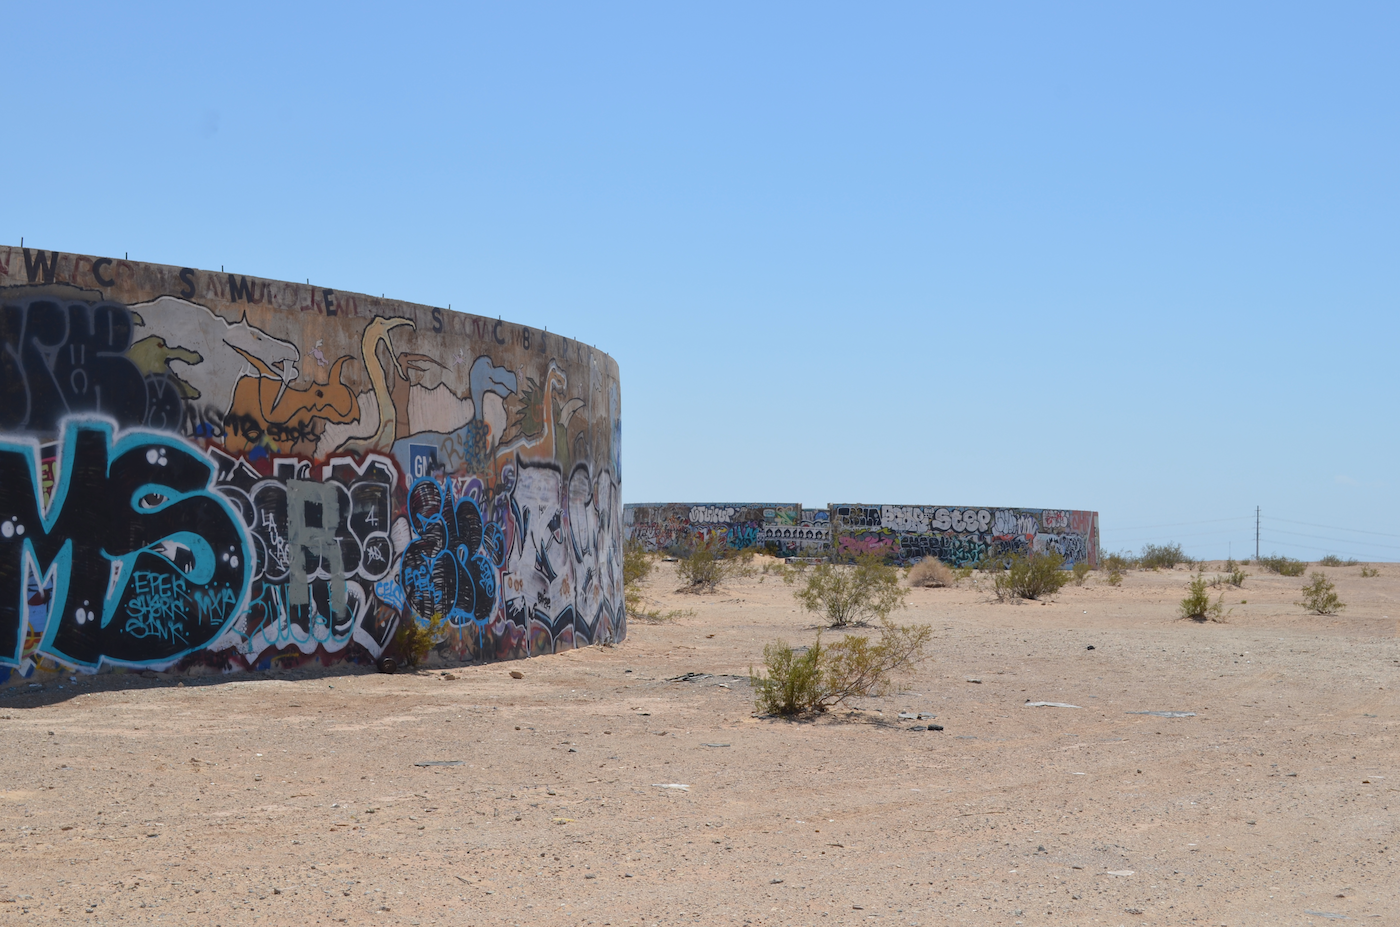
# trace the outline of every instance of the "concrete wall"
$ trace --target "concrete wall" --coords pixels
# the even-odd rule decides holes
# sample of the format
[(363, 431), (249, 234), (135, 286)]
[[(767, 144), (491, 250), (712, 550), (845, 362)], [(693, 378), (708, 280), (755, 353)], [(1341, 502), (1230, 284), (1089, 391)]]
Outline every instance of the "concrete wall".
[(823, 535), (828, 547), (830, 534), (824, 527), (825, 513), (821, 513), (823, 526), (817, 528), (803, 518), (816, 518), (817, 514), (794, 503), (638, 503), (624, 506), (624, 528), (627, 538), (639, 540), (647, 550), (682, 550), (717, 534), (722, 535), (731, 548), (742, 549), (771, 542), (778, 543), (789, 556), (805, 546), (820, 546)]
[(307, 661), (372, 661), (384, 654), (400, 622), (442, 614), (450, 627), (449, 646), (460, 658), (511, 659), (625, 636), (621, 577), (620, 388), (616, 362), (589, 346), (529, 326), (327, 288), (203, 270), (22, 248), (0, 248), (0, 680), (41, 670), (94, 671), (115, 666), (215, 673)]
[(838, 504), (830, 506), (832, 527), (841, 545), (891, 543), (896, 560), (909, 563), (932, 555), (954, 566), (972, 565), (987, 555), (1039, 553), (1052, 550), (1064, 557), (1066, 568), (1084, 560), (1096, 567), (1099, 542), (1098, 516), (1097, 512), (1050, 509), (939, 506)]
[(754, 544), (776, 543), (782, 556), (799, 556), (830, 550), (835, 536), (837, 549), (856, 550), (878, 545), (887, 546), (894, 559), (903, 564), (934, 556), (956, 566), (975, 563), (987, 554), (1039, 553), (1050, 549), (1064, 556), (1067, 567), (1084, 560), (1096, 566), (1099, 541), (1097, 512), (1043, 509), (838, 504), (824, 509), (804, 509), (800, 505), (684, 503), (655, 503), (624, 506), (625, 536), (641, 541), (648, 550), (687, 548), (696, 539), (723, 531), (731, 547), (742, 549)]

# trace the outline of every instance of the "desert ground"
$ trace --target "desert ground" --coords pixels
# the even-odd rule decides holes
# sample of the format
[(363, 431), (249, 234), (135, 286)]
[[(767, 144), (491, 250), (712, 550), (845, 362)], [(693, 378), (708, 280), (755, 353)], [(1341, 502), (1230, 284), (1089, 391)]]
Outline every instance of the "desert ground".
[(685, 612), (663, 623), (632, 622), (626, 642), (508, 664), (461, 666), (433, 663), (391, 676), (360, 667), (224, 678), (62, 677), (0, 696), (0, 924), (264, 924), (641, 925), (670, 924), (1107, 925), (1400, 924), (1400, 702), (1400, 564), (1363, 579), (1356, 567), (1324, 569), (1349, 607), (1338, 616), (1312, 616), (1295, 603), (1305, 579), (1250, 572), (1242, 588), (1224, 588), (1227, 622), (1198, 624), (1175, 617), (1188, 572), (1131, 572), (1114, 588), (1099, 573), (1043, 602), (997, 603), (976, 576), (954, 588), (915, 590), (899, 620), (933, 627), (931, 655), (886, 698), (861, 698), (811, 721), (756, 716), (747, 674), (772, 639), (809, 645), (819, 629), (776, 575), (754, 574), (705, 597), (676, 594), (673, 567), (663, 564), (648, 583), (658, 608)]

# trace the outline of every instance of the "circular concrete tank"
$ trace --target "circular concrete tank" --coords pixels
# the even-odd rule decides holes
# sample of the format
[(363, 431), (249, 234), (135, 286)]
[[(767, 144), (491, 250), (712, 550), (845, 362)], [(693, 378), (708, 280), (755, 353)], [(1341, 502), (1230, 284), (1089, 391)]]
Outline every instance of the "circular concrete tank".
[(626, 628), (622, 586), (619, 374), (615, 361), (592, 347), (527, 325), (321, 287), (194, 269), (23, 248), (0, 248), (3, 338), (0, 409), (0, 674), (11, 682), (37, 671), (138, 667), (189, 673), (397, 658), (395, 632), (408, 621), (439, 628), (446, 655), (473, 661), (516, 658), (623, 638)]

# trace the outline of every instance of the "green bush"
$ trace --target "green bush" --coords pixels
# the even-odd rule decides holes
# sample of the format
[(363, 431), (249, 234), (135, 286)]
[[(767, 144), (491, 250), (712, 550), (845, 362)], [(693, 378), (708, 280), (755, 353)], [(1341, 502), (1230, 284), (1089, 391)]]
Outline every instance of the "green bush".
[(1360, 576), (1366, 578), (1371, 578), (1379, 576), (1379, 572), (1378, 569), (1368, 566), (1362, 565), (1360, 572)]
[(1231, 572), (1226, 574), (1214, 576), (1209, 584), (1212, 587), (1217, 587), (1226, 584), (1241, 588), (1247, 576), (1248, 575), (1241, 570), (1236, 569)]
[(1346, 608), (1345, 604), (1341, 602), (1336, 593), (1334, 584), (1323, 573), (1314, 571), (1311, 575), (1312, 582), (1302, 588), (1302, 601), (1297, 603), (1320, 615), (1333, 615)]
[(802, 654), (783, 641), (770, 643), (764, 647), (764, 662), (767, 674), (760, 678), (750, 669), (751, 682), (756, 692), (755, 704), (758, 710), (770, 714), (787, 716), (816, 710), (823, 700), (821, 673), (822, 646), (819, 633), (817, 641)]
[(793, 594), (805, 610), (822, 615), (833, 628), (865, 623), (872, 619), (883, 621), (894, 611), (902, 607), (909, 590), (900, 586), (897, 568), (884, 564), (876, 553), (856, 554), (852, 565), (819, 564), (807, 571), (805, 581)]
[(1176, 543), (1157, 545), (1148, 543), (1144, 547), (1142, 553), (1138, 559), (1139, 568), (1156, 570), (1160, 568), (1173, 569), (1178, 564), (1189, 559), (1182, 549), (1180, 544)]
[(1054, 552), (1044, 552), (1027, 558), (1017, 555), (1009, 560), (1006, 569), (996, 575), (994, 581), (994, 591), (998, 599), (1017, 598), (1034, 600), (1059, 591), (1071, 578), (1071, 574), (1063, 569), (1063, 558)]
[(715, 592), (722, 583), (734, 576), (748, 574), (753, 551), (741, 552), (729, 549), (726, 536), (715, 534), (696, 544), (686, 556), (677, 559), (677, 575), (683, 585), (678, 591), (698, 594)]
[(1091, 568), (1087, 561), (1081, 561), (1074, 564), (1071, 571), (1073, 584), (1078, 587), (1083, 587)]
[(628, 540), (624, 546), (624, 556), (623, 571), (624, 587), (632, 587), (646, 580), (654, 568), (655, 559), (653, 554), (647, 551), (640, 540), (634, 538)]
[(636, 539), (629, 539), (624, 546), (623, 570), (625, 607), (629, 614), (640, 614), (644, 612), (644, 606), (641, 586), (653, 570), (655, 563), (654, 555), (646, 551), (641, 541)]
[(1121, 585), (1123, 578), (1122, 573), (1120, 569), (1115, 568), (1109, 570), (1105, 580), (1106, 583), (1112, 586), (1117, 586)]
[(425, 625), (411, 616), (401, 619), (392, 639), (391, 649), (406, 666), (416, 667), (423, 661), (434, 646), (443, 640), (445, 628), (444, 617), (440, 614), (434, 614)]
[(771, 643), (764, 648), (765, 676), (757, 676), (750, 671), (757, 709), (770, 714), (787, 716), (824, 711), (851, 697), (885, 695), (892, 687), (894, 676), (925, 658), (932, 630), (926, 625), (897, 626), (885, 618), (881, 623), (880, 639), (872, 643), (868, 637), (848, 634), (835, 644), (823, 645), (819, 633), (815, 643), (801, 654), (784, 642)]
[(1107, 570), (1125, 571), (1134, 568), (1137, 564), (1137, 557), (1130, 552), (1108, 553), (1101, 551), (1099, 561), (1100, 567)]
[(1203, 574), (1198, 574), (1188, 585), (1189, 592), (1179, 605), (1182, 619), (1188, 619), (1202, 622), (1208, 620), (1219, 622), (1224, 622), (1223, 605), (1223, 593), (1217, 601), (1212, 603), (1207, 589), (1208, 585)]
[(1344, 560), (1336, 555), (1332, 554), (1327, 554), (1318, 561), (1320, 566), (1334, 567), (1355, 566), (1360, 562), (1354, 558)]
[(1302, 576), (1306, 569), (1306, 564), (1298, 560), (1277, 554), (1273, 554), (1267, 557), (1260, 557), (1258, 561), (1260, 565), (1271, 572), (1285, 576)]

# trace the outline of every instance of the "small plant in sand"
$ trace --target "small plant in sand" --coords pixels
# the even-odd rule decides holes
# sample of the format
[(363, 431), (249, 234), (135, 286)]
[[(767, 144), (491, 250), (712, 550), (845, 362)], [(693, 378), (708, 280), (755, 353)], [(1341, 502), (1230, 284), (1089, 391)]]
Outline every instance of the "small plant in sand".
[(700, 594), (714, 593), (723, 582), (735, 576), (746, 575), (751, 571), (752, 552), (745, 553), (729, 549), (726, 537), (717, 533), (696, 544), (687, 555), (677, 560), (677, 575), (683, 586), (677, 591)]
[(1111, 571), (1116, 570), (1120, 572), (1134, 568), (1137, 564), (1137, 557), (1130, 552), (1107, 553), (1101, 549), (1099, 559), (1100, 568)]
[(1109, 585), (1113, 586), (1117, 586), (1121, 585), (1123, 578), (1122, 571), (1116, 568), (1109, 570), (1105, 578), (1105, 582)]
[(1271, 572), (1285, 576), (1302, 576), (1306, 569), (1306, 564), (1296, 559), (1274, 554), (1267, 557), (1260, 557), (1258, 561), (1260, 565)]
[(1173, 569), (1178, 564), (1189, 559), (1178, 542), (1158, 545), (1149, 543), (1145, 545), (1141, 554), (1138, 559), (1138, 566), (1143, 569), (1155, 570), (1164, 568)]
[(1241, 570), (1236, 569), (1231, 572), (1214, 576), (1210, 582), (1210, 586), (1217, 587), (1227, 584), (1238, 588), (1242, 586), (1248, 575)]
[(1379, 576), (1379, 570), (1373, 567), (1362, 565), (1360, 572), (1360, 576), (1364, 578), (1373, 578)]
[(1084, 585), (1091, 570), (1090, 564), (1086, 561), (1079, 561), (1073, 565), (1071, 572), (1072, 576), (1071, 580), (1074, 586), (1081, 587)]
[(958, 581), (958, 577), (952, 568), (935, 557), (926, 557), (908, 569), (907, 578), (910, 586), (933, 588), (941, 588), (954, 585)]
[(412, 616), (402, 619), (392, 638), (391, 649), (406, 666), (417, 667), (428, 655), (432, 648), (443, 640), (445, 631), (445, 623), (443, 615), (439, 613), (432, 616), (425, 625)]
[(1202, 622), (1207, 621), (1224, 622), (1223, 594), (1212, 604), (1208, 590), (1208, 584), (1203, 574), (1197, 574), (1188, 585), (1188, 594), (1179, 605), (1181, 618)]
[(852, 565), (819, 564), (805, 572), (805, 580), (793, 594), (805, 610), (821, 615), (833, 628), (866, 623), (872, 619), (883, 621), (893, 612), (904, 605), (909, 590), (900, 586), (897, 569), (884, 563), (876, 553), (856, 554)]
[(834, 644), (824, 645), (819, 634), (814, 644), (801, 653), (782, 641), (767, 644), (764, 650), (765, 675), (759, 676), (750, 671), (757, 709), (768, 714), (788, 716), (825, 711), (851, 697), (885, 695), (892, 689), (894, 677), (925, 658), (932, 630), (926, 625), (896, 625), (887, 619), (882, 621), (878, 639), (872, 642), (867, 636), (848, 634)]
[(1006, 569), (996, 574), (994, 578), (994, 592), (999, 601), (1015, 598), (1034, 600), (1056, 593), (1071, 580), (1073, 574), (1063, 569), (1063, 558), (1055, 552), (1044, 552), (1027, 558), (1019, 555), (1013, 556), (1007, 563)]
[(1335, 586), (1323, 573), (1315, 571), (1310, 576), (1311, 582), (1302, 588), (1302, 601), (1297, 603), (1320, 615), (1333, 615), (1347, 607), (1341, 602), (1335, 591)]
[(1356, 566), (1360, 562), (1354, 558), (1344, 560), (1336, 555), (1328, 553), (1318, 561), (1320, 566), (1335, 567)]
[(647, 551), (640, 540), (634, 538), (628, 540), (624, 546), (623, 578), (624, 582), (624, 599), (628, 613), (635, 614), (643, 611), (643, 598), (641, 587), (653, 570), (655, 563), (655, 556)]

